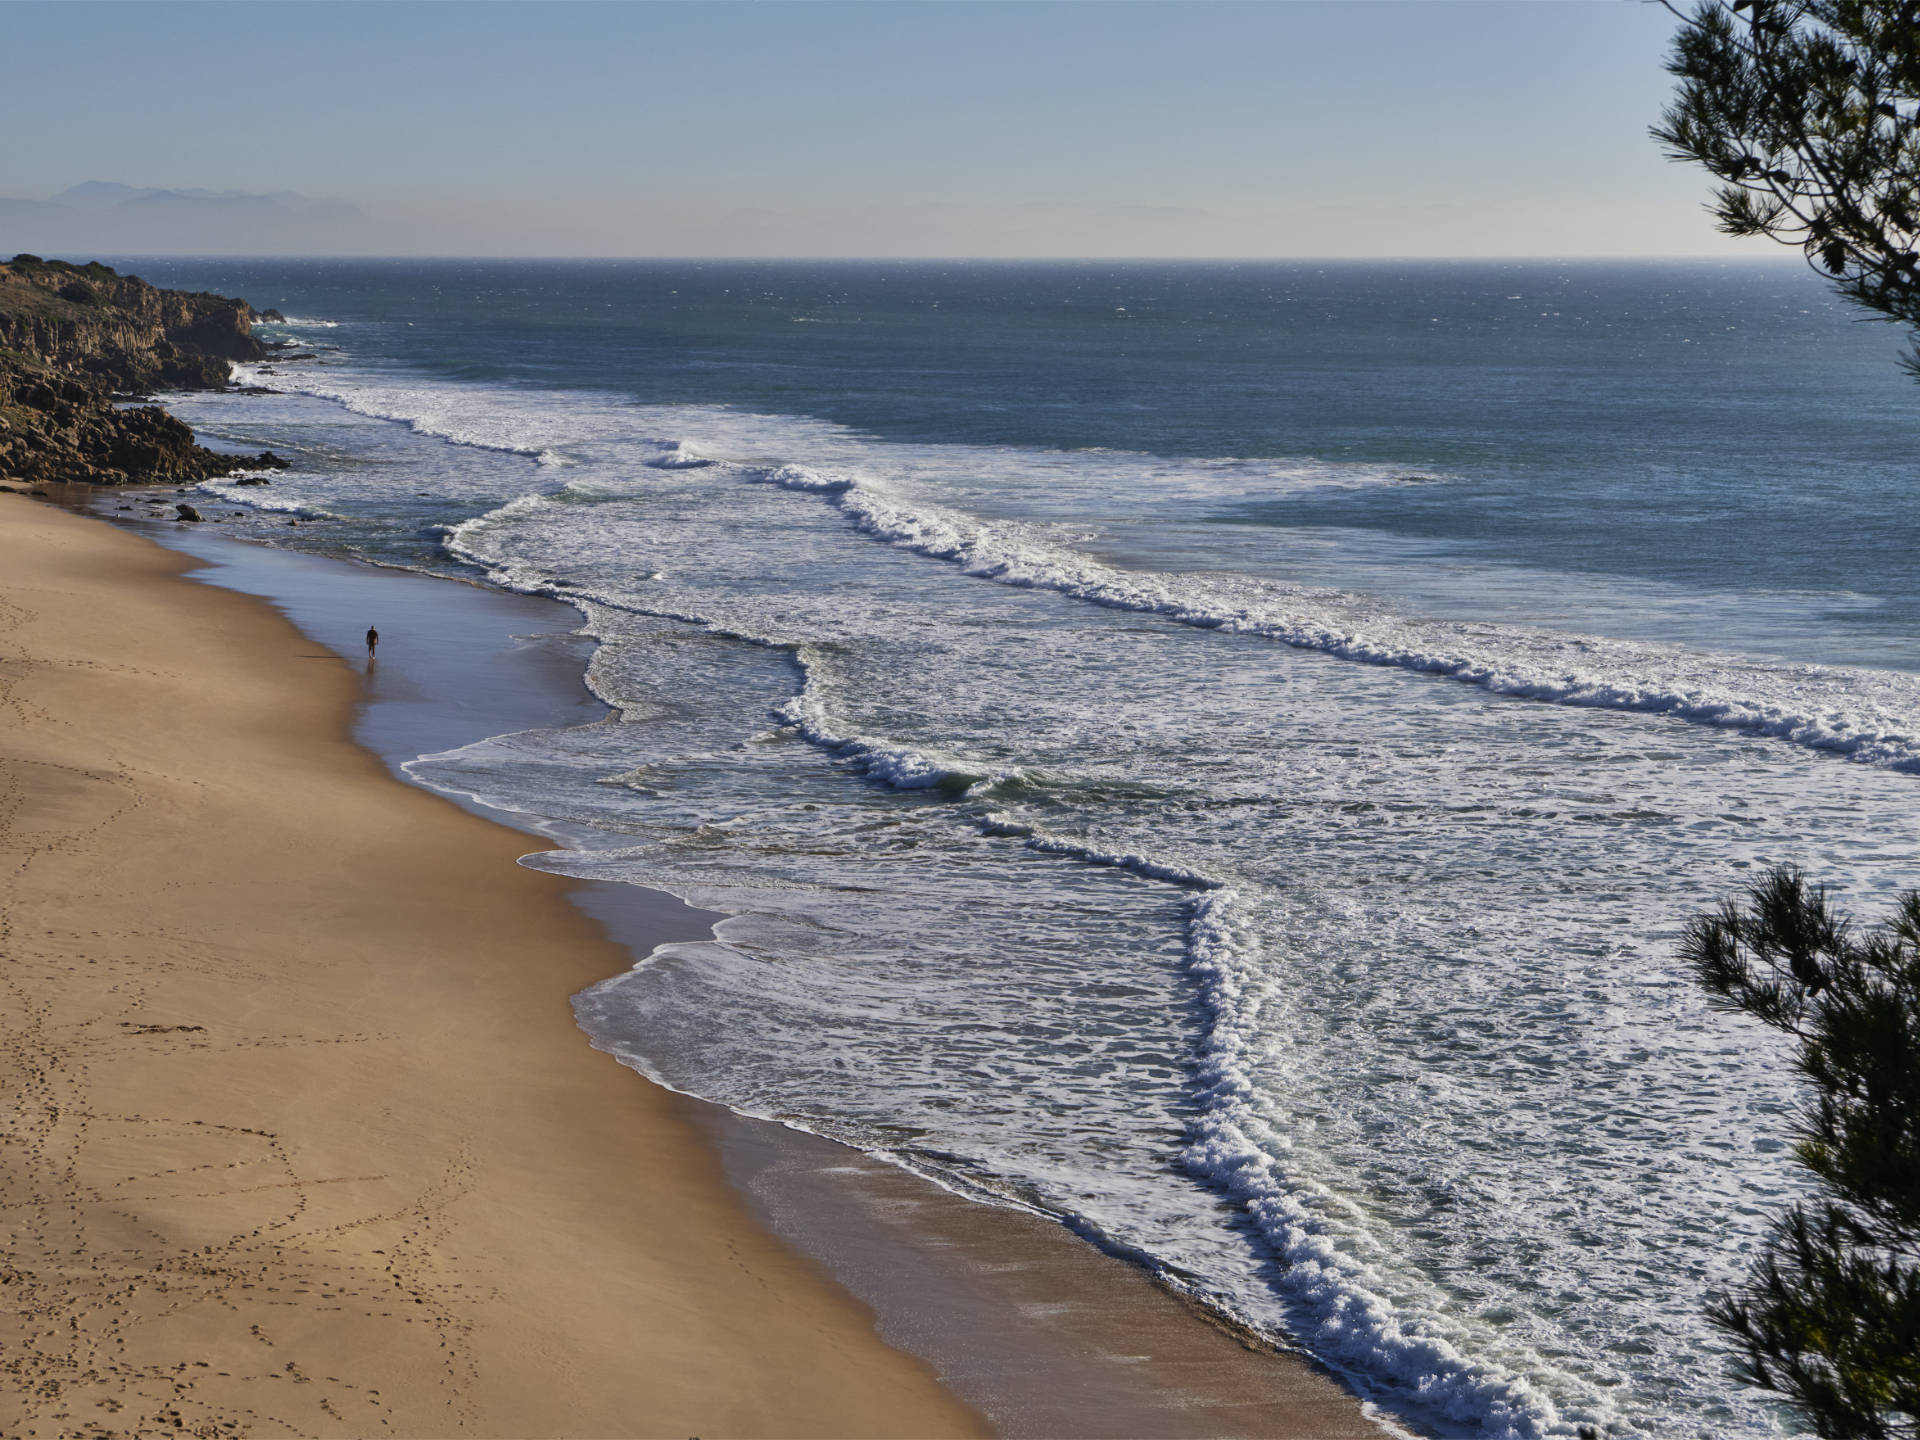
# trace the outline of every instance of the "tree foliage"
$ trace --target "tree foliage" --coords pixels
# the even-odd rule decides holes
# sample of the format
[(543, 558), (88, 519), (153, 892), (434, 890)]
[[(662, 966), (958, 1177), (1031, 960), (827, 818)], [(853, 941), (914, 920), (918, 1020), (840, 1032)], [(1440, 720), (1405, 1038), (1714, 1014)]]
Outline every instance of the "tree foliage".
[[(1791, 1208), (1772, 1234), (1743, 1290), (1717, 1301), (1709, 1313), (1743, 1346), (1746, 1379), (1788, 1397), (1825, 1437), (1920, 1437), (1920, 892), (1908, 893), (1884, 928), (1861, 936), (1797, 871), (1783, 868), (1689, 927), (1682, 953), (1715, 1000), (1797, 1038), (1796, 1066), (1811, 1087), (1812, 1101), (1799, 1120), (1796, 1155), (1816, 1181), (1813, 1197)], [(1719, 180), (1712, 207), (1722, 230), (1737, 236), (1763, 235), (1798, 247), (1843, 295), (1879, 316), (1920, 328), (1920, 0), (1701, 0), (1689, 15), (1663, 0), (1683, 21), (1667, 68), (1680, 84), (1654, 135), (1674, 158), (1699, 162)], [(1920, 376), (1920, 345), (1905, 360)]]
[(1681, 952), (1697, 978), (1720, 1005), (1746, 1013), (1797, 1039), (1796, 1066), (1811, 1088), (1811, 1101), (1798, 1119), (1795, 1154), (1817, 1182), (1813, 1197), (1792, 1207), (1773, 1232), (1743, 1290), (1717, 1300), (1709, 1313), (1743, 1347), (1745, 1379), (1785, 1396), (1806, 1414), (1822, 1437), (1920, 1437), (1920, 891), (1904, 895), (1886, 926), (1862, 934), (1795, 870), (1781, 868), (1689, 926)]
[[(1684, 20), (1667, 67), (1680, 84), (1654, 135), (1673, 157), (1700, 163), (1721, 181), (1711, 206), (1722, 230), (1737, 236), (1764, 235), (1798, 247), (1843, 295), (1887, 318), (1920, 328), (1920, 0), (1703, 0)], [(1920, 376), (1920, 346), (1905, 363)]]

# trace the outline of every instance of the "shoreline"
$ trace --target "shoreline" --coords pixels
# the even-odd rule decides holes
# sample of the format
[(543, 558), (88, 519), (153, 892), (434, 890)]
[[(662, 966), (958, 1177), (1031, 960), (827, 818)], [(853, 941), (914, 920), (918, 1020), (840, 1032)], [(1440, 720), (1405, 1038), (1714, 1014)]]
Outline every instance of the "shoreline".
[[(1050, 1220), (961, 1198), (920, 1177), (827, 1140), (686, 1098), (683, 1102), (762, 1224), (826, 1269), (877, 1316), (882, 1338), (929, 1361), (947, 1386), (1003, 1433), (1065, 1435), (1336, 1435), (1381, 1433), (1351, 1393), (1298, 1354), (1277, 1352), (1153, 1281), (1145, 1270), (1096, 1249)], [(151, 532), (213, 565), (194, 580), (267, 597), (308, 634), (336, 644), (351, 637), (375, 585), (406, 590), (411, 628), (427, 595), (434, 610), (500, 611), (515, 633), (514, 673), (491, 672), (485, 698), (442, 666), (423, 683), (459, 707), (460, 734), (446, 733), (447, 718), (393, 717), (422, 701), (372, 691), (356, 730), (394, 769), (418, 753), (529, 725), (584, 723), (604, 713), (578, 683), (580, 654), (548, 630), (573, 631), (578, 617), (564, 604), (267, 547), (240, 545), (210, 531), (115, 521), (115, 527)], [(638, 957), (685, 926), (705, 939), (703, 915), (670, 896), (628, 885), (592, 884), (575, 889), (572, 898)], [(479, 632), (456, 635), (438, 615), (423, 619), (436, 651), (486, 651), (491, 641)], [(511, 823), (513, 818), (463, 802), (472, 813)], [(345, 603), (355, 619), (327, 613)]]
[(525, 838), (393, 779), (348, 733), (360, 680), (263, 603), (180, 579), (192, 562), (106, 524), (0, 496), (0, 605), (5, 606), (5, 831), (8, 1036), (0, 1056), (16, 1096), (0, 1183), (10, 1305), (0, 1324), (0, 1429), (14, 1435), (225, 1434), (981, 1434), (986, 1427), (918, 1362), (878, 1340), (869, 1315), (814, 1265), (755, 1224), (681, 1102), (583, 1045), (563, 999), (625, 961), (555, 878), (514, 864)]

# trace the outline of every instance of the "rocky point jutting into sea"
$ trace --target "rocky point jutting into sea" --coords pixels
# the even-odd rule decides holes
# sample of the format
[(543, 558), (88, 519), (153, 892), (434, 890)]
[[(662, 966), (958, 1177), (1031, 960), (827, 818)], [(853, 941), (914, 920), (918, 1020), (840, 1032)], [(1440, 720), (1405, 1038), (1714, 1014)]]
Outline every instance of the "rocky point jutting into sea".
[(250, 333), (256, 314), (245, 300), (157, 288), (97, 262), (79, 266), (23, 254), (0, 266), (0, 478), (27, 482), (80, 481), (101, 484), (198, 481), (239, 471), (284, 467), (270, 451), (253, 457), (216, 453), (196, 444), (192, 430), (155, 404), (118, 404), (156, 389), (219, 389), (229, 384), (231, 361), (264, 359), (269, 349)]

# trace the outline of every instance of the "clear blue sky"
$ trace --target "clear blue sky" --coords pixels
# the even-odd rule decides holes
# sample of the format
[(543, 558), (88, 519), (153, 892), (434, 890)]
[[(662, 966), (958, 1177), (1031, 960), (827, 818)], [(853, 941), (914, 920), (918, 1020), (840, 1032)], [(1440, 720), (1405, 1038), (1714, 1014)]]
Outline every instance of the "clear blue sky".
[(1631, 0), (1347, 0), (1343, 3), (974, 3), (420, 4), (6, 4), (0, 12), (0, 195), (41, 199), (84, 179), (258, 191), (293, 190), (359, 205), (381, 250), (504, 254), (1015, 255), (1514, 255), (1744, 253), (1715, 235), (1700, 209), (1706, 178), (1662, 159), (1646, 134), (1670, 87), (1660, 65), (1675, 22), (1663, 9)]

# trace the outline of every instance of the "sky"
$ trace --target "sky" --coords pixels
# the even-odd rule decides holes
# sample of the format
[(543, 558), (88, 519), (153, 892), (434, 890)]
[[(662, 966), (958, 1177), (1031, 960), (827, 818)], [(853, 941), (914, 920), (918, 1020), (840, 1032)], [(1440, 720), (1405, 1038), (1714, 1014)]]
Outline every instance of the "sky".
[[(1708, 177), (1664, 158), (1647, 135), (1672, 87), (1661, 66), (1676, 22), (1662, 7), (1637, 0), (1417, 0), (908, 3), (344, 3), (203, 4), (13, 3), (0, 7), (1, 196), (42, 202), (81, 181), (299, 194), (355, 207), (256, 235), (235, 223), (235, 252), (623, 256), (1193, 257), (1734, 255), (1760, 252), (1717, 235), (1702, 208)], [(0, 208), (0, 252), (31, 227), (29, 210)]]

